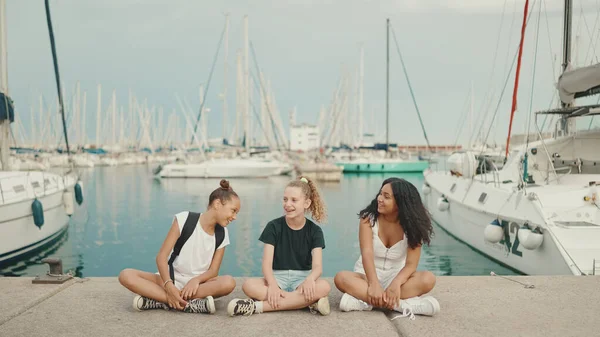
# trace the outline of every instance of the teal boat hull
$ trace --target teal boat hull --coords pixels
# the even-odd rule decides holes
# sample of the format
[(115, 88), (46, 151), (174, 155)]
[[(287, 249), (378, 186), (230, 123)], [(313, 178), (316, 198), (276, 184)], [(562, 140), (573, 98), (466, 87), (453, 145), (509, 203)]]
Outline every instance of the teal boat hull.
[(337, 166), (343, 167), (343, 173), (399, 173), (422, 172), (429, 167), (429, 162), (425, 161), (404, 161), (400, 162), (379, 163), (375, 162), (371, 163), (356, 163), (346, 162), (336, 163)]

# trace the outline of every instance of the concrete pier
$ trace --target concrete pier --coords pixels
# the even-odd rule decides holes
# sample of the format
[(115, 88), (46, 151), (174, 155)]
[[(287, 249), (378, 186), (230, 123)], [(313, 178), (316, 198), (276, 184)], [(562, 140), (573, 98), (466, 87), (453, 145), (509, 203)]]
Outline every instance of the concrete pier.
[(441, 312), (434, 317), (416, 316), (414, 322), (404, 317), (392, 320), (398, 313), (379, 311), (346, 313), (339, 311), (340, 292), (334, 287), (330, 295), (331, 315), (325, 317), (311, 314), (308, 310), (259, 314), (248, 317), (229, 317), (226, 312), (226, 306), (230, 299), (244, 296), (241, 290), (242, 278), (236, 278), (237, 286), (232, 295), (216, 300), (217, 311), (214, 315), (194, 314), (160, 310), (137, 312), (131, 306), (133, 294), (121, 286), (115, 277), (74, 279), (62, 285), (31, 284), (32, 278), (16, 278), (0, 277), (0, 336), (202, 336), (417, 336), (421, 337), (432, 336), (600, 336), (598, 316), (600, 309), (600, 278), (567, 276), (545, 277), (518, 276), (509, 278), (525, 284), (532, 284), (535, 288), (526, 288), (521, 284), (496, 276), (473, 277), (440, 277), (432, 294), (441, 303)]

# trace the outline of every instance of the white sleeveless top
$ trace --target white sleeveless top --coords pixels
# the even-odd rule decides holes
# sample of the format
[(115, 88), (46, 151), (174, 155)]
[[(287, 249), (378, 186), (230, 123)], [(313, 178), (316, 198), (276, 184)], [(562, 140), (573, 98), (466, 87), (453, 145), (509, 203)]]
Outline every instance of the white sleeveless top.
[[(404, 238), (389, 248), (386, 247), (378, 235), (378, 231), (379, 227), (376, 219), (372, 220), (373, 246), (375, 268), (378, 273), (392, 270), (397, 272), (405, 266), (407, 254), (408, 246), (405, 232)], [(364, 273), (364, 267), (362, 261), (362, 254), (361, 254), (355, 264), (354, 271)]]
[[(197, 227), (183, 246), (178, 257), (174, 261), (173, 266), (176, 286), (181, 289), (192, 278), (206, 272), (209, 268), (213, 258), (215, 249), (215, 236), (207, 234), (203, 229), (198, 222)], [(181, 232), (188, 216), (190, 212), (185, 211), (175, 215), (179, 226), (179, 231)], [(230, 244), (228, 229), (224, 227), (224, 239), (218, 249), (222, 248)]]

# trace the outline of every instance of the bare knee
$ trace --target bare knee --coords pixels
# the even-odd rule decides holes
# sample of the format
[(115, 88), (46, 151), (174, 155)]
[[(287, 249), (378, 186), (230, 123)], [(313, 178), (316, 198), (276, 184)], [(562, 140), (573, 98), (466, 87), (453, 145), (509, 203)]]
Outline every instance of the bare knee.
[(345, 287), (348, 275), (348, 272), (346, 271), (341, 271), (336, 274), (334, 278), (334, 283), (337, 289), (341, 291), (341, 292), (345, 292)]
[(121, 271), (118, 278), (119, 282), (124, 286), (126, 286), (130, 285), (132, 280), (135, 276), (135, 270), (133, 269), (129, 269), (129, 268)]
[(224, 275), (226, 276), (221, 276), (221, 280), (220, 284), (222, 288), (222, 291), (227, 294), (231, 293), (235, 289), (236, 285), (234, 278), (228, 275)]
[(243, 283), (242, 288), (243, 292), (248, 296), (252, 298), (257, 298), (259, 297), (257, 293), (258, 293), (257, 289), (261, 284), (263, 281), (259, 279), (248, 279)]
[(421, 277), (421, 284), (425, 293), (431, 291), (434, 287), (436, 283), (436, 276), (431, 272), (427, 271), (423, 273)]
[(331, 288), (330, 284), (326, 281), (321, 279), (317, 281), (317, 288), (318, 294), (317, 294), (319, 298), (327, 296), (331, 290)]

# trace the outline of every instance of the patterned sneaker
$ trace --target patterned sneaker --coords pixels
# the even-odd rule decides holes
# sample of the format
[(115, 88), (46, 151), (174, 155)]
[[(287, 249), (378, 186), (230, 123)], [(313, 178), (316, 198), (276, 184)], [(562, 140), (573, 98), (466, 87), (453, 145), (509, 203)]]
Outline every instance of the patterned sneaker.
[(169, 310), (169, 308), (167, 304), (145, 297), (138, 295), (136, 295), (133, 300), (133, 308), (138, 311), (153, 309), (160, 309)]
[(254, 300), (250, 299), (234, 299), (229, 302), (227, 309), (229, 316), (241, 315), (245, 316), (249, 316), (256, 312)]
[(327, 296), (322, 298), (321, 298), (316, 302), (308, 306), (309, 309), (312, 314), (316, 314), (317, 312), (324, 316), (326, 316), (330, 314), (330, 306), (329, 301)]
[(355, 298), (348, 294), (344, 293), (340, 301), (340, 310), (345, 312), (354, 311), (370, 311), (373, 307), (365, 302)]
[(430, 296), (423, 297), (415, 297), (404, 300), (401, 301), (400, 308), (397, 308), (394, 310), (403, 313), (393, 318), (391, 320), (401, 317), (409, 317), (410, 320), (414, 320), (416, 315), (423, 315), (432, 316), (440, 311), (440, 306), (438, 301), (434, 297)]
[(189, 313), (207, 313), (212, 314), (216, 312), (215, 307), (214, 300), (212, 296), (208, 296), (207, 298), (201, 299), (195, 299), (189, 300), (186, 306), (183, 311)]

